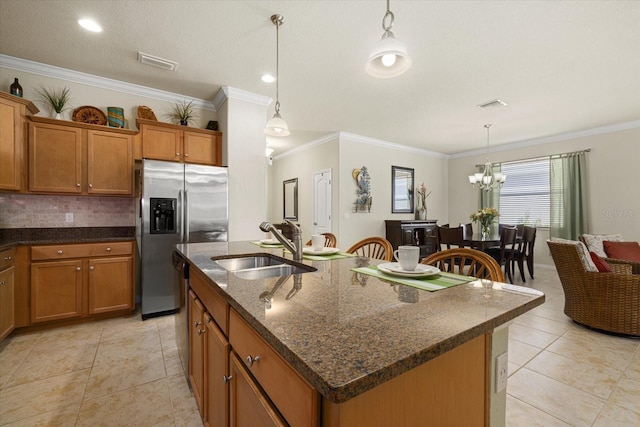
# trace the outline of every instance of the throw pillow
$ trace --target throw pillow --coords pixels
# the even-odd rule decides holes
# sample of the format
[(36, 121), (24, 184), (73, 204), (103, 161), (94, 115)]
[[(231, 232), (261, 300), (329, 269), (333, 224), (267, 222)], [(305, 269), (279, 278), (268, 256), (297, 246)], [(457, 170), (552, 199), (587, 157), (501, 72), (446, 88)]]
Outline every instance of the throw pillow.
[(609, 258), (619, 259), (623, 260), (640, 262), (640, 244), (637, 242), (621, 242), (603, 241), (604, 247), (606, 253)]
[(597, 255), (595, 252), (590, 252), (590, 255), (592, 260), (596, 266), (599, 272), (611, 273), (612, 269), (608, 263)]
[(598, 272), (598, 269), (591, 258), (591, 257), (587, 248), (583, 242), (570, 240), (559, 238), (552, 238), (551, 241), (567, 244), (575, 245), (580, 259), (585, 271)]
[(603, 241), (613, 241), (620, 242), (624, 240), (620, 234), (583, 234), (582, 237), (589, 251), (594, 252), (600, 257), (607, 257), (603, 245)]

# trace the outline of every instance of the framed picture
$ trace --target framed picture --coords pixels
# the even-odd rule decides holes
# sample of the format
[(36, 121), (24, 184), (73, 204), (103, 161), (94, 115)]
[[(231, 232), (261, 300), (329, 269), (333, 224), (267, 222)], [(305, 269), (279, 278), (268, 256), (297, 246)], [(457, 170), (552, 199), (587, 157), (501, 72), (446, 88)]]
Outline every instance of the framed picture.
[(298, 220), (298, 179), (294, 178), (283, 182), (283, 208), (284, 218), (289, 220), (296, 221)]
[(414, 184), (414, 169), (396, 166), (392, 166), (391, 189), (391, 193), (392, 213), (414, 213), (414, 196), (413, 192)]

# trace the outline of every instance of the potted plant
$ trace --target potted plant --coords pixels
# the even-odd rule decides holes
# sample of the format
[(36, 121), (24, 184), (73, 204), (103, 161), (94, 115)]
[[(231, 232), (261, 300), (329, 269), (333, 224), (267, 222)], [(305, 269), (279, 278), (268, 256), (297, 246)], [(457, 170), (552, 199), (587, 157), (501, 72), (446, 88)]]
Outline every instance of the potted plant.
[(61, 113), (66, 110), (70, 99), (70, 90), (66, 87), (59, 89), (54, 89), (42, 87), (40, 90), (36, 90), (39, 95), (42, 102), (48, 105), (51, 112), (55, 111), (55, 119), (61, 119)]
[(184, 101), (175, 103), (172, 110), (169, 115), (172, 120), (176, 121), (181, 125), (188, 126), (191, 120), (197, 117), (197, 116), (194, 110), (193, 101), (187, 102), (185, 99)]

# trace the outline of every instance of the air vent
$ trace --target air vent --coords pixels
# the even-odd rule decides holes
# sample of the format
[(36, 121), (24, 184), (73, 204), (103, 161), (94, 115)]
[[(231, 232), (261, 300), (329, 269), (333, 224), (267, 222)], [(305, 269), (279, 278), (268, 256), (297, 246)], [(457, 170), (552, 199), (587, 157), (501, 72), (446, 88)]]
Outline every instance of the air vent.
[(141, 63), (159, 68), (170, 71), (175, 71), (179, 63), (173, 61), (161, 58), (141, 52), (138, 52), (138, 59)]
[(506, 102), (503, 101), (499, 99), (496, 99), (479, 105), (478, 106), (482, 108), (489, 109), (499, 108), (503, 107), (507, 105)]

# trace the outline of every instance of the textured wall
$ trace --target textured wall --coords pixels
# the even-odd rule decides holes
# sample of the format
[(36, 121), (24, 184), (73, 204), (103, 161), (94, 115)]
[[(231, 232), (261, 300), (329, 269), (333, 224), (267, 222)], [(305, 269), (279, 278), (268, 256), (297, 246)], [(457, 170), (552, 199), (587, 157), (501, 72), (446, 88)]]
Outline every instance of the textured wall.
[[(63, 196), (0, 194), (0, 228), (38, 228), (61, 227), (76, 227), (135, 226), (135, 215), (134, 211), (135, 199), (131, 198)], [(66, 213), (73, 213), (73, 222), (66, 222)]]

